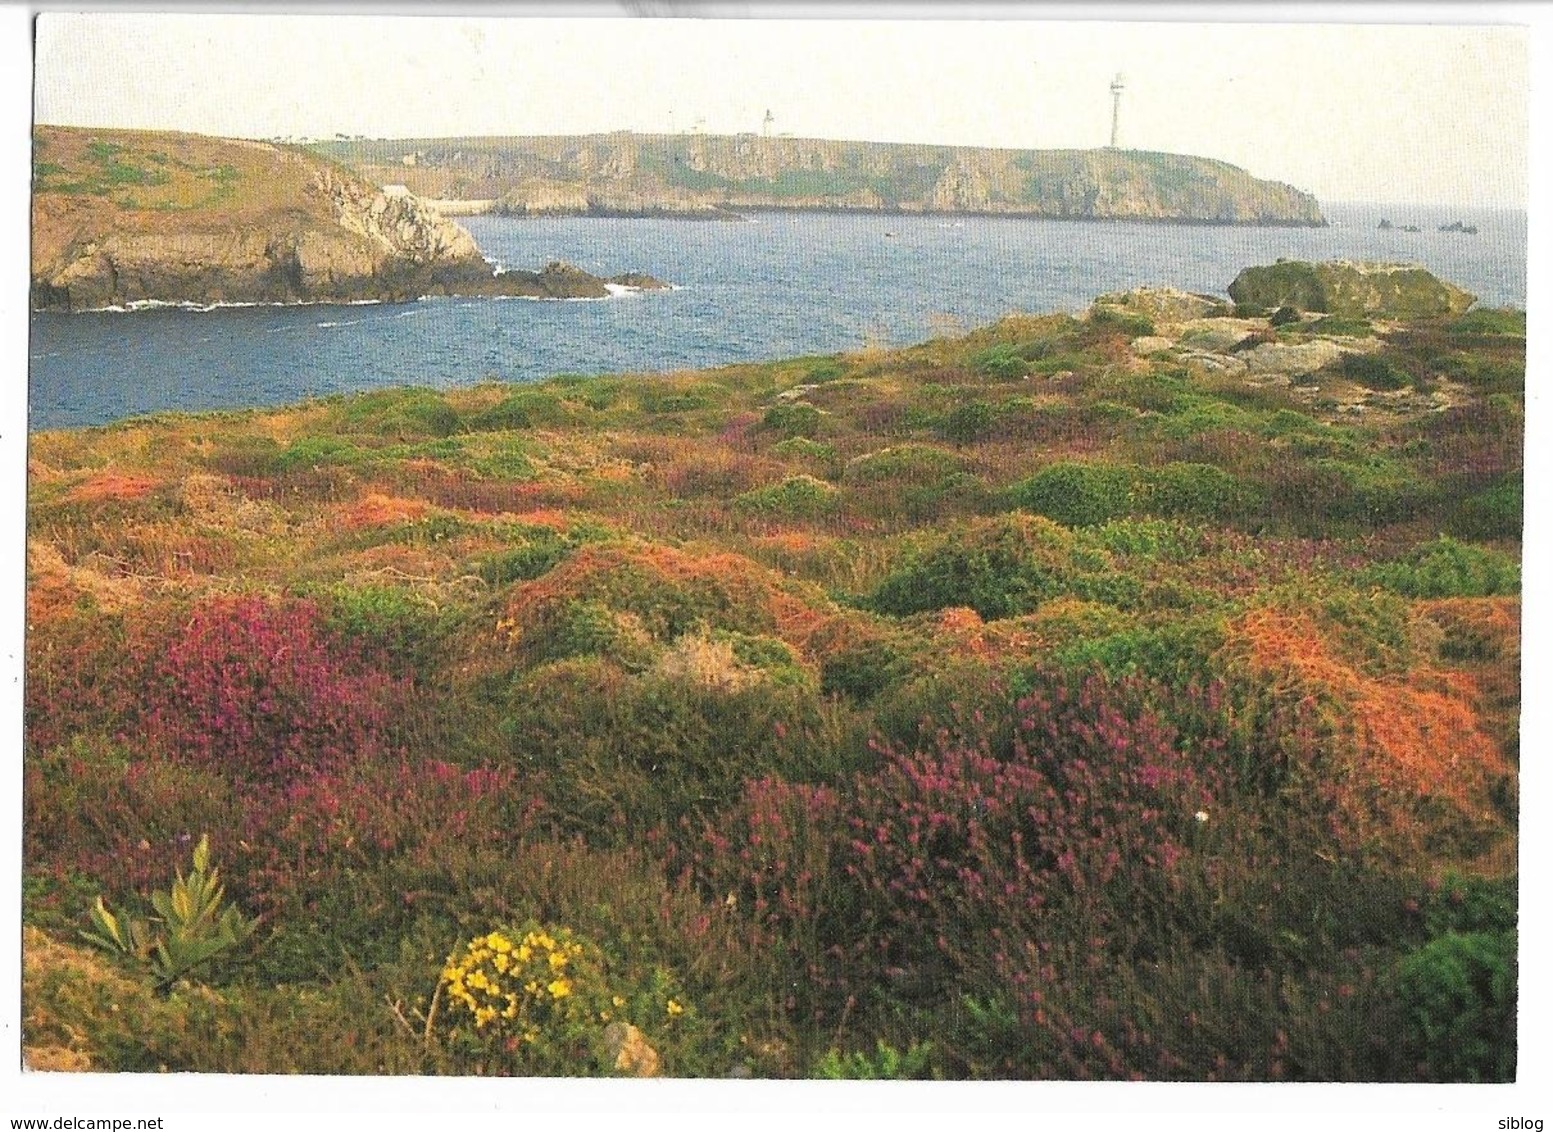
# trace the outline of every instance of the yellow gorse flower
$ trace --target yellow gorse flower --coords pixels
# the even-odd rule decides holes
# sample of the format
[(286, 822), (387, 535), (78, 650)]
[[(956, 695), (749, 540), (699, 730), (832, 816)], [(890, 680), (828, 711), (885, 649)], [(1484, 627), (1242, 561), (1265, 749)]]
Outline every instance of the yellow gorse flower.
[(682, 1015), (685, 1008), (674, 999), (669, 999), (666, 1004), (666, 1012), (671, 1017)]
[(611, 995), (603, 984), (598, 952), (575, 939), (564, 929), (526, 928), (516, 933), (499, 928), (470, 938), (463, 948), (449, 956), (439, 971), (439, 986), (447, 1006), (448, 1034), (462, 1043), (453, 1048), (468, 1051), (485, 1050), (485, 1057), (526, 1059), (543, 1055), (552, 1041), (574, 1043), (580, 1033), (617, 1017), (627, 1000), (619, 995)]

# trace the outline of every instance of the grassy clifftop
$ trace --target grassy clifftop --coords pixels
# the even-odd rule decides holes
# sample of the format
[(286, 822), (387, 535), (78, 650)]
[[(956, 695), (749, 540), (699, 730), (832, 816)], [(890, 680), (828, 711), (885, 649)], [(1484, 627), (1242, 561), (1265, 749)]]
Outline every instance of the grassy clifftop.
[[(1524, 315), (1493, 310), (1405, 323), (1332, 315), (1258, 315), (1176, 292), (1106, 296), (1086, 317), (1028, 316), (913, 347), (663, 375), (567, 377), (529, 386), (385, 390), (280, 409), (164, 417), (29, 438), (23, 1045), (35, 1066), (327, 1073), (608, 1074), (652, 1063), (671, 1074), (1327, 1080), (1504, 1080), (1513, 1077)], [(230, 898), (265, 922), (251, 945), (157, 995), (143, 965), (84, 952), (78, 933), (96, 896), (137, 915), (207, 831)], [(547, 967), (516, 977), (529, 939)]]
[(411, 298), (424, 293), (521, 294), (543, 298), (606, 295), (605, 281), (561, 264), (541, 272), (514, 271), (495, 277), (468, 233), (411, 195), (386, 193), (333, 162), (293, 147), (168, 132), (81, 129), (45, 126), (35, 129), (31, 272), (35, 308), (78, 309), (146, 302), (281, 302)]
[(623, 133), (587, 136), (335, 141), (311, 147), (383, 183), (403, 183), (430, 197), (495, 200), (501, 209), (522, 213), (713, 213), (719, 210), (784, 208), (1004, 214), (1077, 219), (1125, 218), (1183, 222), (1310, 225), (1324, 224), (1316, 199), (1287, 185), (1261, 180), (1225, 162), (1185, 155), (1123, 150), (1025, 150), (718, 135), (644, 135)]

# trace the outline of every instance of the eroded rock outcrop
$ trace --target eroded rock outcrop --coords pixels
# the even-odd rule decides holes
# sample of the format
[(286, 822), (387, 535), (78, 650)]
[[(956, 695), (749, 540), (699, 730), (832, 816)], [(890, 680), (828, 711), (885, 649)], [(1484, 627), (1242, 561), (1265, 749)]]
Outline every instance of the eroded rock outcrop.
[[(402, 187), (384, 190), (339, 167), (287, 146), (180, 134), (42, 127), (37, 131), (31, 272), (34, 308), (54, 310), (97, 309), (143, 303), (274, 303), (409, 299), (428, 294), (517, 295), (545, 298), (604, 297), (613, 281), (558, 263), (538, 272), (494, 272), (466, 230)], [(620, 284), (644, 289), (663, 285), (647, 276), (634, 276)]]
[(1463, 314), (1476, 301), (1475, 296), (1439, 278), (1417, 264), (1340, 261), (1319, 262), (1283, 261), (1274, 264), (1243, 269), (1227, 290), (1237, 304), (1270, 309), (1281, 307), (1353, 317), (1374, 317), (1407, 320)]

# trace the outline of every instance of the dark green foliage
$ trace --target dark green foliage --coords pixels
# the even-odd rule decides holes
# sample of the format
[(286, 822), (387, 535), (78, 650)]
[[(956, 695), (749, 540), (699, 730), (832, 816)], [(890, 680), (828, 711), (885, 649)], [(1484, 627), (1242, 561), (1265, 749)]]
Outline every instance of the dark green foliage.
[(320, 468), (335, 465), (352, 465), (364, 463), (374, 458), (372, 453), (341, 437), (325, 435), (299, 437), (285, 449), (275, 455), (267, 470), (275, 472)]
[(1412, 383), (1407, 373), (1382, 356), (1370, 354), (1345, 354), (1332, 368), (1336, 375), (1371, 389), (1382, 391), (1402, 389)]
[(1114, 336), (1130, 338), (1149, 336), (1155, 334), (1155, 327), (1152, 321), (1144, 315), (1130, 313), (1110, 306), (1098, 305), (1091, 309), (1088, 325), (1092, 333), (1099, 336)]
[(1526, 311), (1513, 309), (1478, 308), (1470, 311), (1447, 324), (1446, 331), (1453, 335), (1497, 335), (1525, 337), (1527, 321)]
[(1092, 526), (1125, 516), (1132, 509), (1135, 474), (1132, 469), (1108, 464), (1065, 462), (1051, 465), (1031, 477), (1012, 486), (1006, 494), (1014, 505), (1071, 527)]
[(1426, 1081), (1505, 1082), (1515, 1078), (1516, 972), (1516, 935), (1512, 932), (1447, 932), (1405, 957), (1398, 965), (1396, 983), (1406, 1028), (1400, 1036), (1404, 1056), (1416, 1057), (1416, 1076)]
[(1029, 360), (1023, 356), (1019, 347), (1011, 343), (1003, 343), (988, 348), (972, 355), (969, 360), (971, 370), (980, 375), (1002, 381), (1014, 381), (1023, 378), (1030, 370)]
[(815, 406), (804, 403), (783, 403), (769, 407), (762, 420), (762, 427), (778, 433), (787, 438), (813, 438), (821, 428), (822, 414)]
[(1447, 531), (1457, 537), (1467, 539), (1517, 539), (1521, 537), (1523, 525), (1523, 488), (1520, 478), (1505, 481), (1460, 500), (1452, 509), (1447, 520)]
[(348, 398), (338, 411), (339, 428), (342, 432), (365, 433), (405, 440), (429, 437), (447, 437), (462, 429), (462, 419), (442, 394), (430, 389), (408, 387), (376, 391)]
[(966, 444), (985, 438), (992, 432), (997, 418), (997, 411), (994, 406), (982, 401), (972, 401), (955, 407), (940, 420), (935, 429), (940, 436), (955, 443)]
[(1230, 522), (1260, 509), (1261, 502), (1255, 490), (1219, 468), (1204, 464), (1174, 463), (1147, 472), (1135, 489), (1138, 509), (1159, 516), (1220, 520)]
[(443, 643), (442, 630), (447, 620), (428, 600), (404, 588), (382, 585), (353, 586), (341, 583), (322, 588), (308, 595), (319, 600), (326, 629), (386, 657), (394, 667), (409, 666), (424, 669), (434, 666), (436, 648)]
[(1467, 544), (1448, 537), (1442, 537), (1416, 548), (1399, 560), (1372, 565), (1363, 575), (1366, 580), (1405, 596), (1422, 598), (1475, 597), (1518, 593), (1520, 586), (1520, 567), (1516, 557), (1494, 549)]
[(569, 422), (571, 415), (559, 397), (553, 393), (537, 390), (519, 390), (510, 394), (497, 404), (474, 414), (469, 418), (468, 427), (473, 431), (502, 431), (546, 427), (557, 427)]
[(1269, 324), (1274, 327), (1280, 327), (1302, 322), (1299, 310), (1291, 306), (1280, 306), (1271, 313), (1268, 317)]
[(815, 518), (836, 511), (838, 492), (834, 487), (811, 476), (801, 475), (785, 479), (776, 484), (741, 494), (735, 498), (732, 505), (735, 510), (747, 513), (774, 517)]
[(552, 532), (545, 531), (516, 546), (481, 559), (477, 566), (479, 576), (493, 587), (501, 587), (515, 582), (532, 580), (545, 574), (565, 556), (569, 548), (565, 540)]

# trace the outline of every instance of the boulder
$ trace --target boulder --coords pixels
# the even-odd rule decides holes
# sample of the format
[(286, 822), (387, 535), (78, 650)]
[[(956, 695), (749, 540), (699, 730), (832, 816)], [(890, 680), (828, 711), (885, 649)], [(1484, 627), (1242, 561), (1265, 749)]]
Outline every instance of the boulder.
[(1254, 332), (1265, 328), (1265, 322), (1257, 320), (1223, 318), (1194, 319), (1180, 325), (1179, 345), (1201, 351), (1215, 353), (1230, 353)]
[(639, 1029), (632, 1024), (621, 1022), (613, 1022), (604, 1030), (604, 1041), (610, 1066), (616, 1072), (627, 1076), (644, 1077), (658, 1076), (659, 1070), (659, 1056)]
[(1461, 315), (1476, 301), (1475, 296), (1438, 278), (1420, 265), (1343, 261), (1316, 262), (1286, 261), (1242, 270), (1227, 290), (1236, 303), (1271, 309), (1284, 306), (1351, 317), (1411, 319)]
[(1129, 346), (1133, 352), (1141, 356), (1146, 356), (1165, 352), (1175, 345), (1175, 340), (1171, 338), (1162, 336), (1146, 336), (1133, 339)]
[(1275, 343), (1264, 343), (1237, 355), (1245, 364), (1250, 374), (1273, 374), (1296, 375), (1315, 372), (1337, 361), (1345, 351), (1333, 342), (1323, 339), (1317, 339), (1295, 344)]
[(1223, 300), (1210, 296), (1185, 292), (1171, 287), (1145, 287), (1127, 291), (1102, 294), (1094, 300), (1094, 305), (1113, 308), (1126, 313), (1145, 317), (1155, 324), (1178, 323), (1207, 317), (1225, 311), (1226, 305)]

